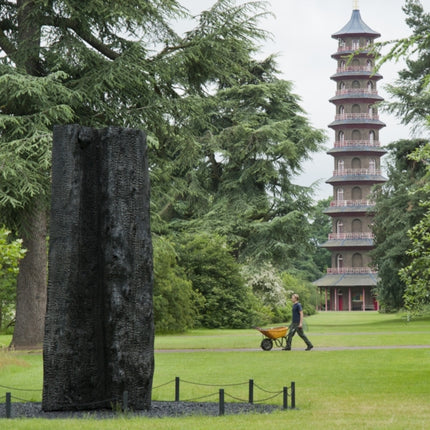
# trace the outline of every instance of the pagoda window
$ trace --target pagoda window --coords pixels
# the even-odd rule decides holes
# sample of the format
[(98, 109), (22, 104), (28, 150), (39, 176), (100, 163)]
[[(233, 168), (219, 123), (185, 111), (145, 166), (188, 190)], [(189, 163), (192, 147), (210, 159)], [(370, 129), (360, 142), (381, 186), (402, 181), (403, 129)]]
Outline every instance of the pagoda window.
[(352, 49), (357, 50), (355, 49), (359, 49), (360, 45), (360, 40), (358, 39), (353, 39), (352, 42)]
[(339, 39), (339, 47), (345, 47), (346, 45), (345, 40), (343, 39)]
[(340, 131), (338, 135), (338, 140), (342, 143), (344, 142), (345, 138), (344, 132), (342, 131)]
[(345, 70), (346, 66), (346, 63), (343, 59), (340, 63), (340, 68), (341, 70)]
[(352, 83), (352, 88), (357, 89), (361, 87), (359, 86), (361, 86), (359, 81), (358, 80), (354, 80)]
[(361, 167), (361, 159), (357, 157), (354, 157), (351, 162), (351, 167), (354, 169), (360, 169)]
[(341, 254), (337, 254), (336, 257), (336, 267), (339, 269), (343, 267), (343, 256)]
[(376, 163), (375, 159), (370, 159), (369, 162), (369, 169), (370, 173), (375, 173), (376, 169)]
[(371, 39), (367, 39), (366, 42), (366, 46), (370, 46), (372, 44), (372, 40)]
[(341, 90), (345, 89), (346, 86), (344, 82), (342, 80), (339, 84), (339, 89)]
[(373, 89), (374, 85), (372, 81), (368, 81), (367, 86), (368, 91), (374, 90)]
[(361, 138), (361, 132), (358, 130), (353, 130), (352, 133), (352, 140), (360, 140)]
[(361, 233), (362, 231), (362, 223), (360, 219), (354, 219), (352, 222), (352, 232), (355, 233)]
[(361, 111), (360, 105), (356, 104), (353, 104), (352, 107), (352, 113), (360, 113)]
[(343, 173), (344, 169), (344, 160), (338, 160), (337, 163), (337, 169), (339, 173)]
[(372, 145), (375, 140), (375, 132), (373, 130), (369, 132), (369, 140), (371, 144), (372, 142)]
[(336, 192), (336, 199), (339, 201), (343, 201), (344, 199), (344, 189), (342, 188), (338, 188)]
[(360, 66), (360, 63), (358, 59), (354, 59), (352, 62), (352, 66), (356, 67)]
[(359, 253), (354, 253), (352, 257), (352, 267), (363, 267), (363, 259), (361, 254)]
[(367, 66), (369, 70), (371, 70), (373, 66), (373, 64), (371, 60), (367, 60)]
[(336, 223), (336, 233), (343, 233), (343, 228), (344, 224), (343, 224), (342, 220), (338, 220)]
[(355, 200), (361, 200), (362, 198), (362, 191), (360, 187), (357, 186), (352, 188), (352, 199)]

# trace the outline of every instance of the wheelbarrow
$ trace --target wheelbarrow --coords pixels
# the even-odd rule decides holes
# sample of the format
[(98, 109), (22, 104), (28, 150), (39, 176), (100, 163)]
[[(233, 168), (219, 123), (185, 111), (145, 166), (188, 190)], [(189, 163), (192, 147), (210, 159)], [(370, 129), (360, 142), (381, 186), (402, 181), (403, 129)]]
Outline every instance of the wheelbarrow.
[(284, 347), (286, 344), (286, 338), (288, 330), (288, 327), (284, 326), (271, 328), (263, 329), (265, 328), (256, 327), (254, 328), (262, 333), (264, 337), (261, 342), (260, 347), (265, 351), (270, 351), (273, 347), (274, 344), (277, 347)]

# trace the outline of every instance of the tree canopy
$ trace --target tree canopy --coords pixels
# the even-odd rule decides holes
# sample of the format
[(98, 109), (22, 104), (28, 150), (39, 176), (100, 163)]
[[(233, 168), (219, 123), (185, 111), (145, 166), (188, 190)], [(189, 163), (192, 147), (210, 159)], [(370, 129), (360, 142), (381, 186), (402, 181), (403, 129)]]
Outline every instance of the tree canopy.
[(428, 202), (430, 191), (428, 185), (429, 173), (428, 168), (430, 145), (427, 137), (430, 124), (429, 94), (430, 74), (430, 14), (425, 12), (421, 2), (417, 0), (406, 0), (403, 9), (407, 16), (406, 22), (413, 32), (410, 37), (386, 43), (390, 45), (390, 51), (380, 59), (380, 64), (389, 60), (405, 59), (407, 67), (399, 72), (399, 76), (394, 85), (387, 86), (394, 100), (387, 104), (388, 110), (396, 114), (402, 123), (412, 125), (414, 130), (419, 132), (425, 137), (411, 141), (401, 141), (391, 145), (395, 160), (390, 169), (391, 177), (388, 183), (379, 191), (377, 205), (378, 211), (375, 229), (377, 247), (374, 255), (381, 279), (378, 290), (387, 304), (396, 308), (404, 304), (411, 311), (419, 311), (423, 305), (429, 302), (430, 288), (427, 266), (429, 244), (426, 236), (430, 225)]
[(247, 74), (238, 75), (232, 83), (219, 82), (213, 93), (195, 103), (202, 115), (193, 118), (190, 124), (200, 138), (200, 152), (187, 172), (174, 176), (187, 183), (186, 190), (175, 198), (163, 214), (170, 227), (176, 229), (192, 229), (196, 231), (212, 231), (227, 237), (237, 258), (241, 261), (250, 258), (272, 261), (279, 266), (291, 267), (309, 252), (309, 224), (306, 214), (311, 212), (311, 190), (294, 184), (294, 176), (300, 171), (302, 162), (319, 149), (325, 137), (322, 132), (311, 127), (299, 103), (299, 97), (292, 92), (292, 83), (278, 78), (274, 58), (270, 57), (261, 62), (249, 59), (246, 64)]
[(430, 39), (428, 35), (430, 27), (430, 14), (425, 12), (421, 2), (416, 0), (406, 0), (403, 9), (406, 15), (406, 23), (412, 31), (412, 35), (408, 38), (400, 39), (394, 42), (387, 42), (390, 48), (387, 54), (381, 57), (380, 63), (390, 60), (404, 59), (407, 67), (398, 73), (398, 78), (393, 85), (388, 85), (387, 90), (393, 98), (386, 106), (388, 110), (396, 115), (403, 124), (411, 125), (419, 129), (427, 122), (430, 114), (430, 95), (429, 91), (430, 61)]
[[(186, 232), (202, 233), (206, 231), (226, 238), (236, 260), (252, 257), (273, 260), (280, 266), (292, 266), (307, 254), (309, 226), (306, 214), (310, 209), (310, 190), (294, 185), (292, 179), (311, 152), (318, 150), (325, 135), (311, 127), (290, 82), (280, 79), (273, 56), (259, 62), (254, 58), (260, 41), (268, 35), (257, 24), (268, 13), (265, 1), (236, 2), (232, 0), (219, 0), (197, 17), (194, 28), (181, 35), (175, 31), (174, 20), (190, 17), (178, 0), (133, 0), (121, 2), (115, 0), (82, 2), (78, 0), (0, 0), (0, 164), (2, 168), (0, 179), (1, 220), (22, 237), (28, 252), (22, 262), (18, 284), (17, 324), (13, 344), (39, 344), (43, 336), (43, 313), (46, 297), (46, 211), (49, 204), (51, 131), (54, 124), (76, 122), (90, 127), (119, 126), (145, 129), (148, 137), (152, 191), (151, 210), (153, 231), (160, 236)], [(20, 337), (23, 332), (29, 333), (24, 343)]]
[(425, 171), (423, 164), (414, 162), (409, 157), (416, 149), (425, 145), (426, 141), (419, 139), (415, 140), (403, 140), (392, 143), (386, 147), (389, 151), (387, 164), (388, 182), (375, 187), (374, 198), (376, 202), (373, 230), (375, 237), (375, 248), (371, 251), (372, 261), (378, 270), (379, 281), (376, 289), (381, 307), (387, 310), (400, 309), (404, 305), (403, 297), (405, 285), (398, 275), (399, 270), (410, 264), (411, 258), (406, 252), (409, 248), (411, 243), (407, 233), (423, 216), (424, 210), (420, 203), (425, 196), (419, 189), (423, 182)]

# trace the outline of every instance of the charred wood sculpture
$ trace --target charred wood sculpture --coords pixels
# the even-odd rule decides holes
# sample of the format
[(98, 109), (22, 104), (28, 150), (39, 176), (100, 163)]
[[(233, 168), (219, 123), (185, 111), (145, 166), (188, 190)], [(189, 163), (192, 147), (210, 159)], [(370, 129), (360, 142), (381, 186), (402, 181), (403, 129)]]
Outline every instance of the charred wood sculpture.
[(67, 125), (54, 127), (52, 170), (52, 202), (50, 223), (48, 299), (43, 353), (44, 357), (44, 374), (42, 407), (44, 411), (87, 409), (100, 409), (121, 404), (124, 392), (128, 392), (128, 407), (135, 409), (149, 409), (151, 405), (151, 391), (154, 366), (152, 288), (153, 284), (152, 255), (149, 214), (149, 181), (146, 138), (142, 131), (111, 127), (98, 130), (77, 125)]

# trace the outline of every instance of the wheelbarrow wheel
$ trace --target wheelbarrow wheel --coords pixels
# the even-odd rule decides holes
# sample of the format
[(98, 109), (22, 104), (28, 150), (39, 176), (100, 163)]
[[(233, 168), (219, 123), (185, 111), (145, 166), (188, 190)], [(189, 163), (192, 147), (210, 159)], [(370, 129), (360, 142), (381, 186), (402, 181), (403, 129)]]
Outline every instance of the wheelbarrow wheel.
[(272, 339), (266, 338), (262, 340), (261, 344), (261, 348), (265, 351), (269, 351), (271, 350), (273, 346), (273, 342)]

